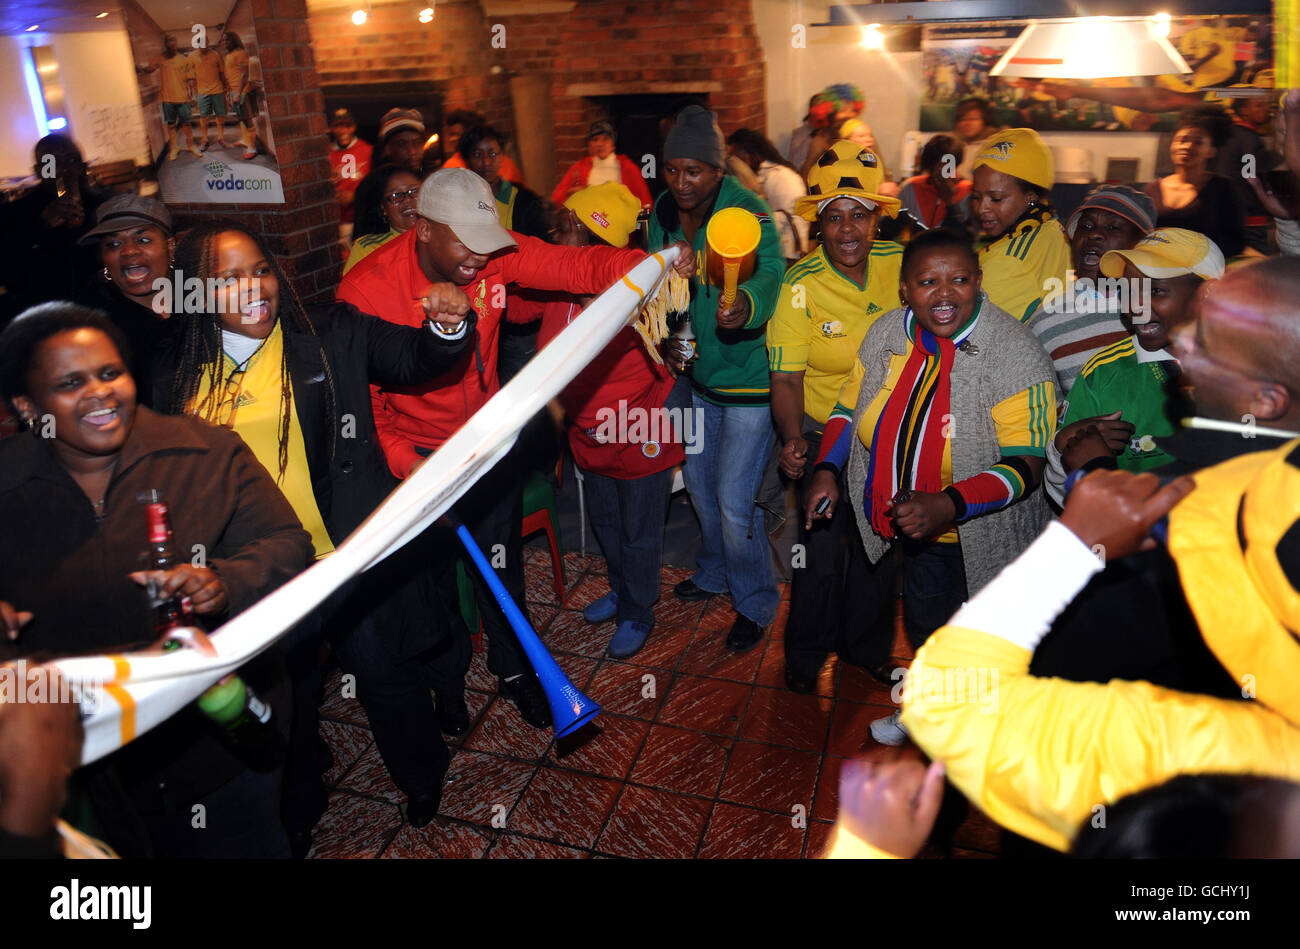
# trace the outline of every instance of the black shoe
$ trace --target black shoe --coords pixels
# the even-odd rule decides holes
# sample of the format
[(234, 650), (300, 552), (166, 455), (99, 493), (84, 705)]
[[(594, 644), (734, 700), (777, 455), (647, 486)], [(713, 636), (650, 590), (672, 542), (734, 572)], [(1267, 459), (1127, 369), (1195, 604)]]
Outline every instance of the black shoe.
[(499, 692), (515, 704), (525, 721), (536, 728), (552, 727), (553, 721), (548, 700), (535, 675), (531, 673), (526, 673), (510, 683), (503, 679), (499, 681)]
[(752, 648), (760, 642), (764, 635), (765, 631), (763, 627), (741, 614), (737, 614), (737, 617), (726, 639), (726, 648), (738, 652), (745, 652)]
[(437, 814), (441, 801), (442, 789), (440, 785), (435, 792), (416, 795), (408, 798), (406, 814), (407, 820), (412, 827), (419, 828), (423, 827), (430, 823)]
[(463, 691), (445, 697), (438, 695), (435, 705), (440, 727), (445, 734), (455, 737), (463, 736), (468, 730), (470, 725), (470, 718)]
[(790, 690), (798, 693), (807, 694), (814, 692), (817, 684), (817, 675), (809, 676), (796, 670), (787, 664), (784, 675), (786, 685)]
[(305, 859), (312, 846), (312, 835), (310, 831), (289, 832), (290, 854), (292, 859), (297, 860)]
[(686, 601), (701, 601), (710, 599), (718, 594), (704, 590), (695, 584), (694, 580), (689, 578), (675, 585), (673, 592), (677, 598)]

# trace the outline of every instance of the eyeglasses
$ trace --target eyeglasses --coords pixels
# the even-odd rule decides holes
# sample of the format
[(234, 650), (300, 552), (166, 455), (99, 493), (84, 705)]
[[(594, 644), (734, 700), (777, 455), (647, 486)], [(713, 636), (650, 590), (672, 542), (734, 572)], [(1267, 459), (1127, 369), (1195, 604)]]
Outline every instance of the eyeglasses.
[(384, 203), (400, 203), (409, 200), (416, 200), (420, 189), (419, 185), (406, 190), (389, 192), (383, 196)]

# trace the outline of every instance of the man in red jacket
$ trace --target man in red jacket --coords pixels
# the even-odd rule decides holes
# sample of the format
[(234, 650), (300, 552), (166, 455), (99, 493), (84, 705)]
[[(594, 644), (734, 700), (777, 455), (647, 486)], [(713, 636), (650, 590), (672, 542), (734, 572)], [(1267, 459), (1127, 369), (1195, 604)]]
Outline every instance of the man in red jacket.
[(553, 192), (552, 199), (556, 205), (562, 205), (575, 193), (587, 187), (611, 182), (620, 183), (629, 189), (640, 203), (641, 208), (650, 208), (652, 200), (640, 167), (625, 155), (615, 153), (615, 130), (609, 122), (599, 121), (592, 124), (587, 135), (588, 156), (575, 163), (561, 180)]
[[(559, 247), (502, 229), (490, 187), (469, 169), (438, 170), (423, 183), (418, 200), (419, 217), (414, 228), (373, 252), (344, 277), (338, 297), (390, 322), (415, 326), (425, 319), (421, 299), (429, 295), (431, 284), (450, 282), (464, 291), (458, 300), (440, 304), (460, 313), (476, 311), (478, 337), (475, 348), (455, 369), (423, 386), (388, 389), (372, 386), (372, 400), (379, 441), (393, 474), (402, 479), (453, 434), (498, 390), (497, 367), (499, 332), (509, 285), (590, 294), (604, 291), (643, 258), (642, 252), (604, 247)], [(525, 607), (521, 541), (522, 481), (520, 472), (507, 462), (484, 475), (457, 505), (457, 513), (495, 563), (495, 550), (506, 551), (500, 578), (522, 611)], [(501, 692), (516, 703), (525, 720), (539, 728), (550, 725), (549, 706), (518, 642), (484, 582), (475, 575), (475, 589), (489, 643), (488, 668), (501, 679)], [(469, 663), (468, 636), (456, 636), (431, 673), (440, 680), (435, 686), (443, 729), (457, 735), (469, 726), (463, 695), (463, 677)], [(429, 547), (441, 556), (440, 572), (454, 565), (457, 543), (445, 536)], [(445, 673), (459, 668), (459, 681)]]

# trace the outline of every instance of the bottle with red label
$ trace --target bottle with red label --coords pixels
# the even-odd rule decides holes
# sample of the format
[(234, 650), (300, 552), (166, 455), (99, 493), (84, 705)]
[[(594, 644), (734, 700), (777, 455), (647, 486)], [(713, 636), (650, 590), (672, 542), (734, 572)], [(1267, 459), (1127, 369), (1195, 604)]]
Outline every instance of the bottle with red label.
[[(150, 490), (139, 496), (139, 500), (145, 504), (148, 529), (148, 547), (141, 557), (143, 570), (168, 570), (177, 566), (174, 538), (168, 506), (158, 490)], [(156, 583), (150, 579), (146, 587), (152, 613), (154, 634), (158, 636), (175, 627), (195, 625), (190, 597), (180, 594), (164, 595)]]
[[(218, 726), (224, 742), (254, 771), (271, 771), (284, 762), (285, 744), (272, 719), (272, 707), (260, 699), (239, 676), (232, 674), (225, 677), (200, 696), (196, 703), (200, 710)], [(146, 505), (149, 545), (142, 557), (142, 570), (168, 570), (177, 566), (174, 537), (168, 507), (157, 490), (149, 490), (138, 498)], [(189, 597), (181, 594), (165, 595), (154, 581), (150, 581), (146, 588), (152, 612), (154, 632), (159, 638), (172, 628), (197, 625)], [(173, 639), (162, 646), (166, 652), (180, 647), (180, 642)]]

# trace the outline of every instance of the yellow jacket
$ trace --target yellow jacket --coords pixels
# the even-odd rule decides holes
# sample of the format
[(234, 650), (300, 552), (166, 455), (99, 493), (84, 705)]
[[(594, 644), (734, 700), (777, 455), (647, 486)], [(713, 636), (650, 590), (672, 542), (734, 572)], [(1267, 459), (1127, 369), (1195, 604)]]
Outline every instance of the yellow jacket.
[(916, 656), (905, 689), (902, 723), (925, 753), (944, 762), (950, 779), (969, 799), (1003, 827), (1058, 850), (1067, 850), (1081, 822), (1105, 815), (1098, 808), (1180, 774), (1213, 772), (1264, 775), (1300, 780), (1300, 729), (1261, 704), (1178, 692), (1143, 682), (1077, 683), (1028, 675), (1033, 650), (1056, 616), (1100, 568), (1099, 560), (1061, 522), (1053, 522), (1032, 545), (928, 640)]

